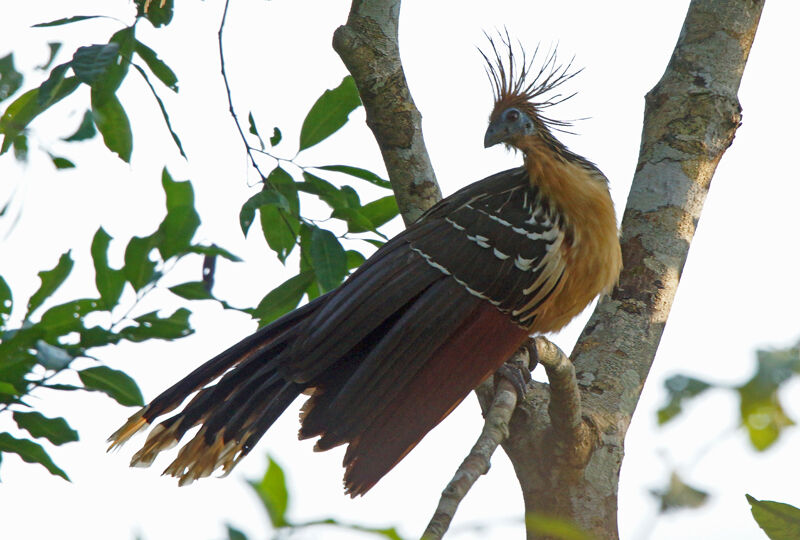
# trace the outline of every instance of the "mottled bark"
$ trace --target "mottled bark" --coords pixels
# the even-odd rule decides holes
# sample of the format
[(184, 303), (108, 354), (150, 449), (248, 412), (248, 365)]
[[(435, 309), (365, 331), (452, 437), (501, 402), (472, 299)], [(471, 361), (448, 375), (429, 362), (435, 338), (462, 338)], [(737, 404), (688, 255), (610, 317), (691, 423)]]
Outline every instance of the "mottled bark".
[[(526, 513), (562, 516), (599, 538), (617, 538), (617, 494), (624, 439), (663, 331), (713, 173), (725, 150), (730, 146), (741, 118), (737, 92), (763, 6), (763, 0), (692, 0), (669, 66), (657, 85), (647, 94), (640, 157), (622, 222), (623, 273), (613, 295), (600, 301), (571, 355), (575, 376), (558, 349), (551, 349), (546, 340), (535, 340), (552, 385), (533, 382), (511, 418), (509, 434), (503, 445), (514, 466), (523, 491)], [(367, 112), (368, 122), (378, 141), (406, 223), (410, 223), (441, 196), (421, 137), (420, 116), (410, 97), (397, 50), (397, 24), (400, 0), (354, 0), (347, 24), (337, 29), (333, 45), (355, 78)], [(478, 393), (485, 411), (493, 400), (492, 386), (483, 386)], [(436, 515), (442, 523), (452, 518), (458, 500), (447, 502), (449, 516)], [(533, 530), (528, 530), (528, 539), (539, 538)]]
[[(764, 3), (751, 0), (692, 0), (670, 63), (658, 84), (647, 94), (640, 155), (622, 223), (623, 272), (612, 296), (601, 301), (581, 335), (572, 354), (580, 389), (585, 426), (593, 433), (594, 448), (585, 464), (573, 462), (547, 418), (549, 390), (541, 384), (512, 418), (510, 438), (502, 445), (510, 456), (523, 489), (526, 511), (565, 516), (600, 538), (616, 538), (618, 478), (624, 451), (624, 438), (657, 349), (716, 165), (732, 142), (741, 118), (737, 92)], [(538, 537), (529, 531), (528, 538)]]
[(354, 78), (366, 111), (367, 121), (378, 143), (402, 215), (406, 225), (414, 222), (426, 210), (442, 198), (423, 139), (421, 127), (421, 115), (414, 103), (407, 85), (398, 50), (398, 25), (400, 0), (353, 0), (346, 25), (339, 27), (334, 34), (333, 46)]

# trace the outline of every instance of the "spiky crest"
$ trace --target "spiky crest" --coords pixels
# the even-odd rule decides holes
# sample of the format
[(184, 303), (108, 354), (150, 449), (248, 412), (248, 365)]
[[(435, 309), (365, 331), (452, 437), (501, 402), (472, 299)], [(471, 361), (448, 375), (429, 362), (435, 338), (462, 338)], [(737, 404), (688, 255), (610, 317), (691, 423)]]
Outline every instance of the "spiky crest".
[(514, 51), (515, 47), (507, 30), (503, 33), (498, 33), (500, 43), (499, 47), (496, 39), (486, 33), (491, 49), (489, 55), (479, 48), (480, 53), (486, 62), (486, 72), (492, 86), (495, 104), (490, 119), (494, 119), (501, 112), (511, 106), (516, 106), (544, 126), (559, 131), (570, 133), (566, 128), (572, 125), (572, 121), (557, 120), (542, 114), (542, 110), (562, 103), (577, 94), (563, 95), (559, 93), (549, 95), (552, 91), (578, 74), (583, 69), (572, 70), (574, 56), (567, 64), (559, 64), (557, 56), (557, 46), (551, 46), (544, 55), (544, 60), (538, 68), (536, 66), (540, 48), (538, 44), (529, 60), (523, 46), (518, 41), (518, 48), (521, 54), (521, 63)]

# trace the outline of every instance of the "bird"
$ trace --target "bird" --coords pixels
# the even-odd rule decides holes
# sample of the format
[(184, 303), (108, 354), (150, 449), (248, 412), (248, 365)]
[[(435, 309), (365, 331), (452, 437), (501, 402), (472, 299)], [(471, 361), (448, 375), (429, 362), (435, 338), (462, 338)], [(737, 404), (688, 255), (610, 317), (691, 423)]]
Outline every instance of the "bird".
[[(558, 331), (599, 295), (612, 291), (622, 267), (618, 225), (607, 179), (593, 163), (569, 150), (552, 133), (572, 124), (545, 116), (546, 109), (567, 99), (552, 91), (577, 73), (558, 63), (554, 48), (536, 69), (538, 46), (530, 59), (502, 34), (483, 55), (494, 98), (483, 147), (501, 144), (523, 155), (523, 164), (472, 183), (434, 205), (405, 230), (384, 244), (338, 287), (264, 327), (203, 364), (143, 407), (109, 438), (114, 449), (139, 431), (152, 427), (141, 449), (132, 456), (131, 466), (149, 466), (160, 452), (175, 446), (192, 427), (201, 426), (164, 472), (184, 485), (221, 469), (225, 475), (248, 453), (282, 413), (301, 393), (308, 396), (300, 411), (299, 439), (317, 438), (314, 450), (323, 451), (347, 443), (343, 462), (345, 493), (353, 497), (366, 493), (406, 455), (476, 387), (496, 371), (533, 335)], [(183, 409), (154, 426), (154, 420), (174, 411), (189, 398)]]

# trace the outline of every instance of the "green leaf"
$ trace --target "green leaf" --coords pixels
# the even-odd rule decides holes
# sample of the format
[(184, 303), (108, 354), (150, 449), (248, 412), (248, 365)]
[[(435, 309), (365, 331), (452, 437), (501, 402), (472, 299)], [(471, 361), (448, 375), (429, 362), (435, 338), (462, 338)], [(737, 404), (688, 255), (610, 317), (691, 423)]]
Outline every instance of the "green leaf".
[(27, 431), (35, 438), (45, 438), (55, 445), (60, 445), (70, 442), (78, 441), (79, 437), (77, 432), (71, 428), (64, 418), (48, 418), (37, 412), (13, 412), (13, 418), (19, 427)]
[(272, 458), (268, 456), (268, 465), (267, 470), (262, 479), (258, 482), (252, 481), (248, 481), (249, 485), (253, 488), (263, 504), (268, 513), (271, 523), (274, 528), (278, 528), (286, 526), (289, 524), (285, 516), (289, 500), (289, 493), (286, 484), (285, 474), (282, 469)]
[(270, 205), (262, 206), (259, 211), (262, 231), (269, 246), (283, 263), (296, 244), (298, 231), (300, 227), (299, 212), (299, 200), (296, 183), (292, 177), (280, 167), (276, 167), (270, 173), (265, 184), (265, 189), (271, 188), (282, 194), (288, 202), (289, 210)]
[(241, 531), (235, 528), (228, 524), (226, 524), (226, 528), (228, 536), (228, 540), (247, 540), (247, 536)]
[(0, 101), (3, 101), (15, 93), (23, 85), (23, 75), (17, 71), (14, 65), (13, 53), (10, 53), (0, 59)]
[(343, 173), (367, 181), (372, 184), (388, 189), (392, 189), (390, 182), (371, 172), (365, 169), (346, 165), (331, 165), (327, 166), (317, 167), (319, 169)]
[(268, 293), (251, 313), (253, 317), (259, 320), (259, 326), (262, 327), (296, 308), (306, 291), (309, 285), (313, 282), (315, 277), (313, 272), (306, 271), (290, 278)]
[(111, 238), (101, 226), (95, 234), (91, 246), (91, 252), (95, 273), (95, 282), (97, 289), (106, 308), (110, 310), (117, 304), (123, 289), (125, 281), (125, 276), (122, 270), (111, 269), (109, 265), (107, 253)]
[(101, 17), (103, 17), (98, 15), (93, 15), (89, 16), (74, 16), (63, 18), (58, 19), (48, 22), (40, 23), (33, 25), (34, 28), (39, 27), (47, 27), (58, 26), (72, 23), (86, 20)]
[(668, 392), (669, 397), (669, 401), (666, 405), (659, 409), (657, 413), (659, 425), (663, 425), (680, 413), (685, 402), (695, 397), (707, 389), (712, 388), (710, 384), (698, 379), (681, 375), (674, 375), (666, 380), (664, 384)]
[(50, 154), (50, 157), (55, 167), (60, 170), (62, 169), (75, 168), (75, 164), (71, 161), (63, 157), (53, 156), (55, 155)]
[(129, 163), (132, 151), (132, 134), (129, 120), (122, 105), (114, 94), (104, 96), (93, 87), (91, 94), (92, 113), (95, 124), (102, 137), (107, 148), (118, 155), (122, 160)]
[(151, 339), (156, 339), (173, 340), (190, 335), (193, 331), (189, 324), (189, 317), (191, 313), (188, 309), (183, 308), (176, 310), (171, 316), (161, 319), (156, 311), (141, 316), (134, 319), (138, 326), (128, 327), (119, 332), (125, 339), (135, 342), (139, 342)]
[(154, 278), (156, 263), (151, 260), (149, 256), (152, 251), (155, 247), (155, 240), (153, 236), (143, 237), (135, 237), (131, 238), (126, 248), (124, 257), (125, 265), (123, 269), (123, 273), (127, 281), (138, 291), (146, 285)]
[(570, 521), (562, 518), (549, 515), (534, 513), (528, 513), (525, 517), (525, 521), (526, 529), (536, 537), (546, 538), (556, 540), (589, 540), (593, 537)]
[(0, 327), (3, 327), (8, 317), (11, 313), (13, 308), (13, 296), (10, 288), (2, 276), (0, 276)]
[(242, 259), (221, 247), (212, 244), (211, 246), (195, 245), (190, 246), (187, 250), (188, 252), (200, 254), (208, 256), (220, 256), (232, 262), (242, 262)]
[(64, 141), (71, 142), (81, 141), (92, 138), (96, 133), (92, 112), (87, 110), (84, 115), (80, 124), (76, 131), (71, 135), (63, 139)]
[(74, 358), (68, 352), (61, 348), (50, 344), (41, 339), (36, 341), (36, 358), (38, 363), (47, 369), (52, 370), (60, 370), (66, 368)]
[(362, 214), (369, 219), (372, 224), (377, 228), (394, 218), (399, 214), (399, 209), (395, 197), (391, 195), (371, 202), (363, 206), (359, 209)]
[(182, 146), (182, 144), (177, 134), (172, 127), (166, 108), (163, 102), (153, 86), (150, 82), (149, 78), (142, 68), (135, 64), (134, 63), (134, 68), (141, 74), (151, 91), (158, 104), (166, 125), (172, 138), (176, 145), (181, 155), (186, 159), (186, 155)]
[(162, 0), (134, 0), (137, 7), (137, 17), (145, 17), (156, 28), (169, 24), (173, 16), (173, 0), (165, 0), (162, 7)]
[(354, 233), (370, 231), (375, 231), (376, 228), (370, 220), (362, 212), (360, 208), (338, 208), (332, 213), (332, 217), (346, 221), (348, 225), (348, 231)]
[(273, 134), (270, 138), (270, 143), (272, 147), (273, 147), (280, 143), (282, 139), (282, 134), (279, 128), (275, 126), (273, 130)]
[(248, 116), (249, 128), (249, 132), (257, 137), (260, 144), (261, 151), (265, 149), (265, 145), (257, 129), (254, 118), (251, 111)]
[(280, 192), (266, 188), (252, 196), (245, 202), (240, 211), (239, 218), (241, 228), (245, 237), (255, 217), (255, 210), (268, 206), (273, 206), (280, 209), (289, 210), (289, 202)]
[(313, 228), (309, 253), (317, 279), (324, 292), (332, 290), (340, 285), (347, 271), (347, 265), (346, 254), (339, 241), (332, 232), (319, 228)]
[(757, 351), (757, 370), (753, 377), (744, 384), (736, 388), (740, 398), (741, 419), (748, 432), (752, 444), (756, 450), (762, 451), (768, 448), (776, 441), (785, 427), (794, 425), (794, 421), (787, 416), (782, 407), (778, 391), (779, 387), (791, 377), (793, 372), (800, 370), (800, 354), (796, 348), (779, 351)]
[(73, 331), (78, 331), (83, 328), (83, 318), (89, 313), (103, 309), (103, 302), (99, 299), (78, 299), (54, 306), (47, 310), (42, 316), (39, 324), (45, 332), (45, 335), (53, 339)]
[(58, 52), (60, 51), (62, 44), (61, 42), (48, 42), (49, 52), (49, 56), (47, 61), (42, 65), (35, 68), (43, 71), (49, 69), (53, 62)]
[(93, 103), (100, 105), (103, 101), (114, 98), (116, 92), (127, 75), (129, 68), (132, 63), (132, 58), (135, 46), (135, 27), (126, 27), (113, 34), (109, 41), (110, 48), (118, 46), (118, 54), (115, 60), (107, 65), (103, 71), (91, 82)]
[(325, 91), (312, 107), (304, 120), (300, 134), (299, 152), (322, 141), (337, 131), (347, 122), (349, 114), (361, 104), (357, 89), (352, 76), (347, 75), (337, 88)]
[(84, 349), (112, 344), (115, 344), (122, 340), (124, 336), (117, 334), (99, 326), (95, 326), (90, 328), (84, 328), (79, 330), (80, 336), (79, 346)]
[(102, 44), (80, 47), (74, 53), (71, 64), (73, 70), (77, 78), (82, 82), (91, 85), (103, 76), (111, 65), (115, 63), (119, 56), (120, 52), (120, 44), (115, 42), (111, 42), (106, 44)]
[(11, 103), (0, 118), (0, 132), (5, 135), (0, 151), (0, 155), (9, 149), (16, 138), (36, 116), (74, 91), (81, 82), (75, 77), (71, 77), (62, 80), (52, 91), (47, 103), (41, 104), (38, 99), (40, 89), (36, 88), (24, 93)]
[(17, 439), (7, 433), (0, 433), (0, 455), (4, 452), (18, 454), (25, 462), (32, 463), (38, 463), (45, 467), (51, 474), (59, 476), (68, 481), (70, 481), (66, 473), (55, 464), (45, 450), (38, 444), (32, 441), (25, 439)]
[(134, 50), (142, 59), (155, 76), (166, 86), (175, 92), (178, 92), (178, 78), (169, 66), (160, 59), (155, 51), (136, 39)]
[(365, 256), (359, 252), (354, 250), (346, 250), (347, 270), (352, 270), (358, 267), (366, 261)]
[(48, 78), (40, 85), (37, 97), (37, 101), (40, 106), (44, 106), (49, 100), (56, 89), (61, 85), (64, 80), (66, 72), (70, 66), (70, 63), (64, 63), (52, 69)]
[(761, 528), (771, 540), (795, 540), (800, 537), (800, 509), (791, 505), (774, 501), (758, 500), (746, 493), (746, 497), (751, 506), (751, 511), (755, 520)]
[(298, 190), (308, 193), (316, 195), (333, 209), (346, 208), (349, 203), (348, 197), (336, 187), (325, 180), (304, 171), (302, 174), (305, 182), (297, 184)]
[(173, 286), (174, 287), (169, 287), (169, 290), (180, 297), (190, 300), (198, 300), (209, 299), (213, 300), (214, 296), (208, 291), (203, 281), (198, 281), (194, 282), (188, 282)]
[(704, 505), (708, 499), (708, 493), (693, 487), (684, 482), (678, 474), (674, 472), (671, 475), (669, 485), (666, 490), (651, 490), (651, 494), (660, 500), (660, 512), (666, 512), (678, 509), (689, 508), (698, 508)]
[(191, 240), (200, 224), (200, 218), (194, 207), (194, 194), (190, 181), (177, 182), (172, 179), (165, 167), (162, 172), (162, 185), (166, 193), (167, 207), (167, 215), (160, 225), (158, 231), (159, 240), (157, 245), (164, 260), (181, 253), (185, 253), (191, 244)]
[(115, 370), (106, 366), (97, 366), (78, 371), (79, 378), (88, 390), (100, 391), (108, 395), (122, 405), (127, 406), (143, 406), (144, 402), (142, 394), (134, 380), (126, 374), (121, 371)]
[(41, 283), (40, 288), (29, 298), (25, 319), (27, 320), (36, 309), (41, 306), (44, 301), (55, 292), (66, 279), (71, 271), (74, 264), (69, 251), (61, 255), (57, 264), (53, 269), (39, 272)]

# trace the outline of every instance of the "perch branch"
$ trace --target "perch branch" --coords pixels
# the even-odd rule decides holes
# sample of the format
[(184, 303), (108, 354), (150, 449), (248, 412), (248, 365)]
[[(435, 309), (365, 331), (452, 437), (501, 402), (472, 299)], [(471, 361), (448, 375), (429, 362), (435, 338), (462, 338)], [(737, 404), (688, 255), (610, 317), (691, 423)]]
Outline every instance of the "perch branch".
[[(422, 536), (423, 540), (437, 540), (442, 538), (450, 524), (460, 503), (480, 476), (488, 472), (492, 455), (501, 442), (508, 436), (509, 422), (517, 404), (518, 394), (515, 385), (506, 378), (498, 377), (493, 399), (485, 414), (485, 421), (482, 431), (474, 445), (455, 473), (453, 477), (443, 491), (437, 508), (425, 531)], [(526, 370), (530, 363), (529, 348), (523, 347), (508, 361)], [(490, 378), (482, 384), (491, 386), (492, 382)]]

